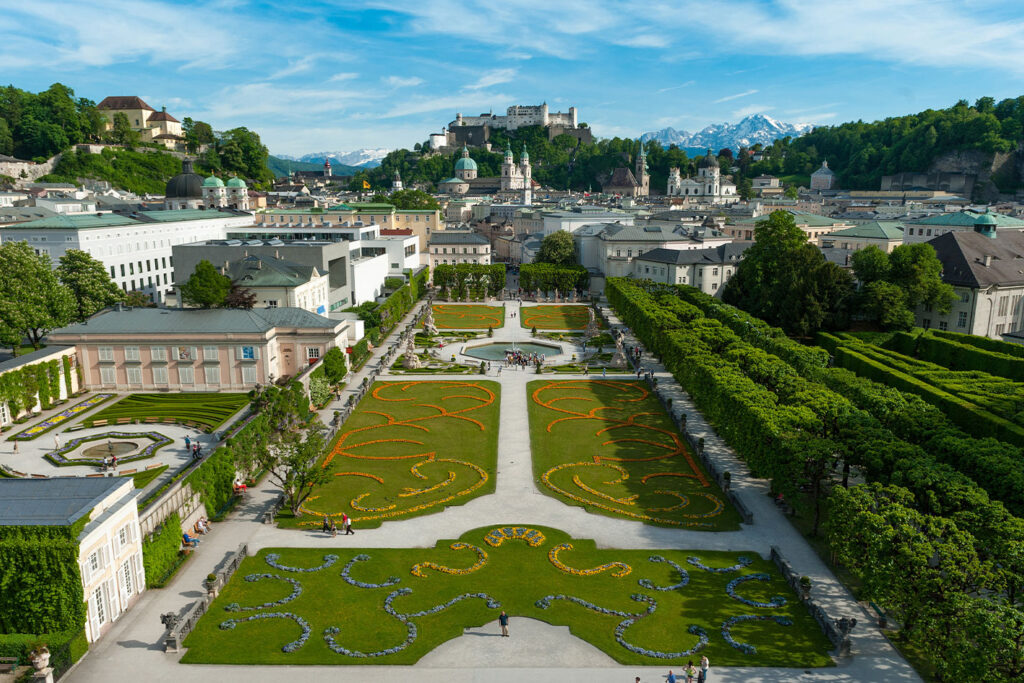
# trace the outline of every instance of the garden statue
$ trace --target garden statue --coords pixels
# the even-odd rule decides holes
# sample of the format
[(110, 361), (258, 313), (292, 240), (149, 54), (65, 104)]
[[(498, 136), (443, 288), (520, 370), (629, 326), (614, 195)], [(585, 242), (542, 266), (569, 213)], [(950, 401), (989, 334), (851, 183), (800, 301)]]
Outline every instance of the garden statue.
[(588, 321), (585, 333), (585, 338), (589, 340), (599, 335), (599, 328), (596, 320), (596, 316), (593, 307), (587, 307), (588, 315)]
[(538, 288), (536, 292), (536, 301), (539, 302), (543, 301), (543, 295), (541, 290), (538, 286)]
[(574, 288), (571, 292), (569, 299), (570, 304), (571, 303), (577, 303), (577, 290)]
[(560, 303), (560, 294), (558, 289), (556, 287), (554, 294), (554, 300), (553, 298), (554, 303)]
[(627, 361), (623, 347), (622, 336), (620, 335), (615, 338), (616, 346), (616, 351), (612, 361), (613, 366), (617, 368), (623, 368), (627, 366)]
[(404, 355), (403, 367), (408, 370), (421, 368), (421, 364), (416, 352), (414, 337), (409, 335)]
[(438, 334), (438, 330), (434, 322), (432, 306), (428, 305), (425, 319), (423, 325), (423, 332), (428, 335), (434, 335)]

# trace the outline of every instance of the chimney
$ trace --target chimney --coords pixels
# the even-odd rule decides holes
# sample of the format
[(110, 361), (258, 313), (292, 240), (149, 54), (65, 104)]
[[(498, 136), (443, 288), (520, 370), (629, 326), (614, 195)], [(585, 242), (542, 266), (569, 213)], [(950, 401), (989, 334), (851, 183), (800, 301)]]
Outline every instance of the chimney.
[(983, 262), (985, 267), (989, 267), (991, 266), (992, 256), (988, 254), (985, 254)]

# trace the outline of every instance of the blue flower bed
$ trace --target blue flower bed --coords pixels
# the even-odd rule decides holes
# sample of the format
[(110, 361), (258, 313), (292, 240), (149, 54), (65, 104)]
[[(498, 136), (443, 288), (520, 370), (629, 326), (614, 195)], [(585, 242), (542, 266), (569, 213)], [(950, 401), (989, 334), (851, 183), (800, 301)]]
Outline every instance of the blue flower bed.
[(757, 602), (742, 597), (736, 594), (735, 590), (738, 585), (745, 582), (754, 580), (761, 581), (770, 581), (772, 577), (768, 574), (760, 573), (756, 573), (736, 578), (729, 582), (726, 587), (727, 594), (732, 598), (742, 603), (752, 607), (775, 608), (784, 606), (788, 601), (782, 596), (773, 596), (768, 603)]
[(746, 654), (751, 655), (756, 654), (757, 650), (753, 645), (738, 642), (732, 637), (731, 632), (732, 626), (746, 621), (759, 620), (771, 620), (783, 626), (789, 626), (793, 623), (791, 618), (773, 615), (738, 615), (728, 619), (721, 625), (721, 634), (728, 644)]
[(718, 573), (726, 573), (738, 571), (752, 564), (752, 560), (745, 556), (739, 556), (737, 559), (737, 564), (730, 567), (722, 568), (712, 568), (703, 564), (699, 558), (695, 557), (688, 557), (687, 562), (694, 566), (709, 572)]
[(294, 620), (302, 629), (302, 634), (298, 640), (288, 643), (282, 646), (282, 651), (286, 653), (291, 653), (301, 648), (307, 641), (311, 631), (309, 624), (299, 616), (289, 612), (274, 612), (270, 613), (262, 613), (236, 619), (230, 619), (223, 622), (219, 625), (220, 629), (225, 630), (234, 629), (238, 623), (262, 619), (277, 618), (286, 618)]
[(97, 394), (60, 412), (9, 438), (16, 440), (32, 440), (58, 426), (62, 425), (78, 415), (115, 396), (115, 394)]
[(638, 584), (643, 587), (651, 590), (662, 591), (672, 591), (680, 589), (686, 586), (689, 582), (690, 578), (688, 572), (678, 564), (661, 556), (656, 555), (649, 557), (649, 561), (667, 563), (677, 571), (680, 575), (681, 579), (678, 583), (664, 587), (655, 586), (649, 579), (639, 579)]
[(345, 566), (342, 570), (340, 575), (346, 583), (361, 588), (372, 589), (377, 588), (388, 587), (400, 583), (401, 579), (396, 576), (389, 577), (386, 581), (377, 584), (361, 582), (350, 577), (349, 572), (356, 562), (367, 561), (371, 559), (368, 555), (360, 554), (352, 558)]
[(288, 577), (284, 577), (274, 574), (251, 574), (244, 577), (244, 580), (248, 582), (255, 582), (264, 579), (277, 579), (291, 583), (293, 588), (292, 593), (284, 598), (274, 601), (255, 606), (239, 606), (238, 603), (232, 603), (226, 606), (224, 610), (233, 612), (244, 611), (253, 611), (261, 609), (283, 605), (296, 599), (302, 594), (302, 585), (296, 580)]
[(275, 553), (266, 554), (265, 560), (267, 564), (274, 568), (285, 571), (292, 572), (316, 572), (332, 566), (336, 563), (339, 558), (337, 555), (331, 554), (323, 556), (324, 563), (318, 567), (308, 568), (297, 568), (284, 565), (278, 562), (280, 555)]

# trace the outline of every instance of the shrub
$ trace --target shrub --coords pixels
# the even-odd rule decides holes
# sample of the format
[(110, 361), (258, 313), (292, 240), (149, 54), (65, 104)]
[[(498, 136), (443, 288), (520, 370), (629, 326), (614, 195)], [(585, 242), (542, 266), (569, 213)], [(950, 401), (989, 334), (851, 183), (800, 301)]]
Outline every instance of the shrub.
[(182, 539), (181, 520), (179, 514), (175, 512), (164, 520), (163, 524), (148, 539), (144, 539), (142, 546), (147, 588), (161, 587), (165, 584), (169, 574), (175, 567), (179, 561)]

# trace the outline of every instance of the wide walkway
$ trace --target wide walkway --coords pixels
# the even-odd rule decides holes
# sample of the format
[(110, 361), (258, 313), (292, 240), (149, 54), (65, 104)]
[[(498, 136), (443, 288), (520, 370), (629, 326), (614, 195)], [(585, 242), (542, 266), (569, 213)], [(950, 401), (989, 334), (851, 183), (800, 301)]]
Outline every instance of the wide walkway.
[[(814, 595), (832, 617), (851, 616), (861, 622), (852, 634), (853, 656), (841, 658), (835, 668), (813, 670), (714, 668), (712, 681), (916, 681), (920, 679), (874, 626), (871, 620), (770, 501), (765, 481), (752, 478), (688, 403), (689, 430), (704, 437), (707, 452), (733, 474), (733, 488), (754, 514), (754, 523), (734, 532), (707, 532), (661, 528), (587, 513), (580, 508), (567, 506), (537, 490), (532, 472), (527, 419), (527, 382), (540, 378), (534, 372), (504, 370), (499, 377), (494, 369), (487, 378), (501, 383), (500, 430), (496, 492), (434, 515), (386, 523), (379, 528), (331, 538), (317, 531), (282, 530), (257, 521), (279, 493), (266, 481), (224, 522), (218, 523), (168, 588), (148, 591), (74, 670), (69, 681), (96, 682), (138, 680), (141, 671), (147, 681), (274, 681), (293, 678), (311, 681), (423, 681), (428, 683), (584, 681), (602, 683), (663, 680), (669, 668), (622, 666), (564, 629), (529, 619), (512, 619), (512, 639), (495, 638), (497, 623), (471, 630), (434, 650), (414, 667), (233, 667), (178, 664), (179, 655), (163, 653), (159, 641), (164, 631), (159, 619), (161, 612), (179, 611), (202, 594), (201, 581), (242, 542), (253, 552), (264, 547), (424, 547), (484, 525), (513, 523), (547, 525), (562, 529), (577, 538), (594, 538), (600, 547), (705, 549), (755, 552), (768, 558), (770, 545), (778, 546), (797, 572), (812, 578)], [(495, 332), (495, 340), (529, 337), (510, 316), (519, 306), (506, 307), (506, 326)], [(370, 376), (387, 347), (381, 347), (363, 370), (350, 378), (350, 387), (357, 388), (363, 376)], [(661, 366), (651, 365), (663, 387), (674, 382)], [(452, 379), (451, 375), (423, 376), (417, 379)], [(690, 401), (681, 390), (676, 401)]]

